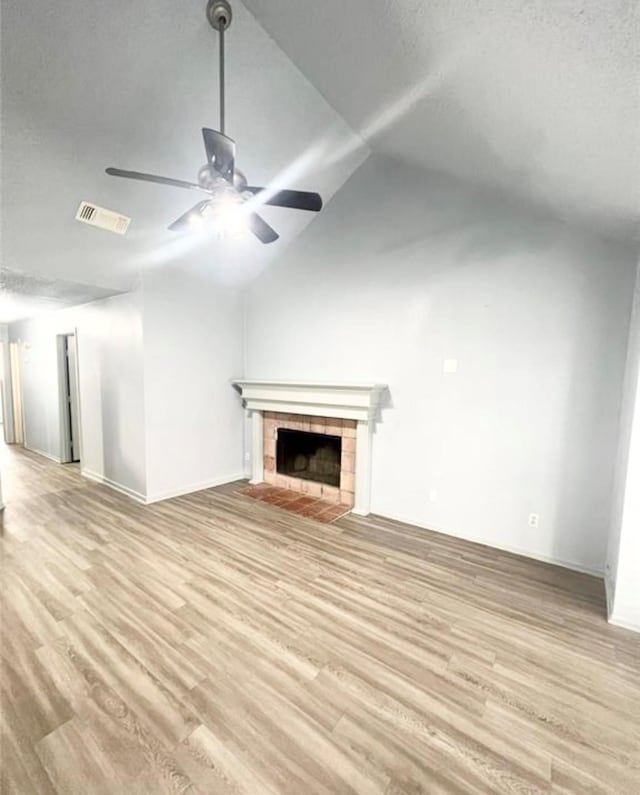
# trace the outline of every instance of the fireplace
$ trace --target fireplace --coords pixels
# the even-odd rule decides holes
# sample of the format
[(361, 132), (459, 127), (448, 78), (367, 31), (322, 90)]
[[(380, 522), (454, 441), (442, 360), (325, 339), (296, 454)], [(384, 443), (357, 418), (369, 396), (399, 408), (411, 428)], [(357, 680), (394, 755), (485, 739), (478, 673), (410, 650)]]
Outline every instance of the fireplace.
[(336, 436), (282, 428), (277, 430), (276, 447), (276, 471), (281, 474), (321, 483), (336, 487), (340, 486), (342, 440), (340, 436)]
[[(381, 384), (344, 384), (247, 380), (242, 379), (231, 382), (242, 395), (243, 401), (251, 416), (251, 484), (263, 483), (298, 492), (304, 495), (350, 507), (357, 515), (368, 515), (370, 508), (371, 458), (374, 425), (378, 419), (381, 396), (388, 388)], [(290, 447), (294, 442), (298, 447)]]

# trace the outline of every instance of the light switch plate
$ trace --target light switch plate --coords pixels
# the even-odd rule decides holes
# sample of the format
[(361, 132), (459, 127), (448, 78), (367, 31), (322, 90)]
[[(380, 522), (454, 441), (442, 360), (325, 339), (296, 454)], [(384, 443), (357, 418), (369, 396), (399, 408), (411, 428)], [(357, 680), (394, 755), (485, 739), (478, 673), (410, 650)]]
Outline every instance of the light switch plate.
[(449, 374), (457, 372), (458, 366), (458, 359), (445, 359), (443, 366), (443, 372)]

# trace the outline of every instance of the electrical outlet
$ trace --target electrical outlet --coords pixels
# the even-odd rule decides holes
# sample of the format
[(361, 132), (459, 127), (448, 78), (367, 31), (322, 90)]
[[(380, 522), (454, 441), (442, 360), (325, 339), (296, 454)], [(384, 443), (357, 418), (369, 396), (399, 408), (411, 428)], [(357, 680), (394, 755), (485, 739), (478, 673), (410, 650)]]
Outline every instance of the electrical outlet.
[(539, 525), (539, 515), (534, 513), (530, 513), (529, 515), (528, 524), (530, 527), (537, 528)]
[(250, 452), (245, 452), (244, 457), (245, 462), (250, 462), (251, 458), (251, 456)]
[(429, 502), (433, 503), (437, 502), (438, 494), (436, 490), (434, 489), (430, 489), (429, 492), (428, 496)]

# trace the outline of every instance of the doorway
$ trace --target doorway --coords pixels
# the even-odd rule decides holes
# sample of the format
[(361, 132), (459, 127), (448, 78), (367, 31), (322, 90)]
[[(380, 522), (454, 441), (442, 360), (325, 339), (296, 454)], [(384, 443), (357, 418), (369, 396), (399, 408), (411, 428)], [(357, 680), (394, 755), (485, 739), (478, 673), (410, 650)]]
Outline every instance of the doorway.
[(20, 353), (20, 346), (18, 342), (11, 342), (9, 346), (10, 360), (10, 370), (11, 390), (13, 414), (13, 443), (20, 445), (24, 445), (24, 428), (23, 415), (22, 392), (21, 370)]
[(76, 334), (64, 334), (57, 337), (60, 405), (61, 449), (60, 458), (62, 463), (80, 462), (81, 454), (79, 397), (78, 384), (77, 343)]

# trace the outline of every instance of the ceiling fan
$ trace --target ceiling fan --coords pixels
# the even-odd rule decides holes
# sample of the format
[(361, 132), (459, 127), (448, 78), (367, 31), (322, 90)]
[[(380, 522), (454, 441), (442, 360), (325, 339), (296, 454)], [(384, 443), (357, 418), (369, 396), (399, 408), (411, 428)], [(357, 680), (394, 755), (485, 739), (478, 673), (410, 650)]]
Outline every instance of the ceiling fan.
[(275, 190), (248, 185), (245, 175), (235, 167), (235, 142), (225, 134), (225, 77), (224, 34), (231, 24), (232, 13), (228, 0), (208, 0), (206, 11), (208, 21), (219, 34), (219, 60), (220, 130), (202, 129), (207, 162), (198, 170), (197, 183), (144, 173), (109, 167), (105, 172), (110, 175), (173, 186), (202, 192), (208, 195), (170, 225), (169, 230), (178, 232), (191, 231), (211, 225), (232, 236), (241, 234), (246, 230), (250, 231), (263, 243), (272, 243), (280, 236), (262, 217), (255, 212), (254, 207), (263, 204), (286, 208), (319, 212), (322, 207), (322, 199), (318, 193), (293, 190)]

